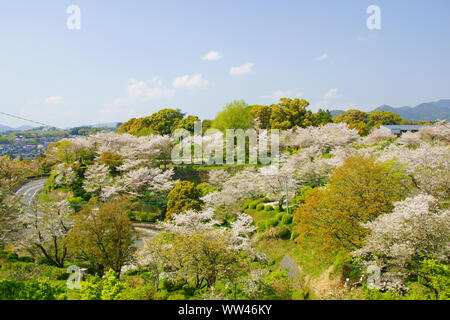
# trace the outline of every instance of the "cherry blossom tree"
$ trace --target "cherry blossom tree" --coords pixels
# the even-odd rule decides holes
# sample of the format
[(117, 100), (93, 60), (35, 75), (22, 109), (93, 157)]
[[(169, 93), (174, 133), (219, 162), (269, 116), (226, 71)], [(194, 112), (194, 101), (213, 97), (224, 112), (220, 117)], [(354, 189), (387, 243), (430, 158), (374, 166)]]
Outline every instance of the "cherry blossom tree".
[(68, 186), (69, 186), (74, 182), (77, 177), (77, 175), (74, 171), (71, 166), (70, 166), (63, 163), (57, 165), (54, 171), (55, 175), (55, 180), (54, 178), (55, 186), (55, 187)]
[(83, 183), (83, 187), (85, 191), (95, 194), (99, 194), (105, 187), (111, 184), (112, 180), (109, 174), (109, 168), (105, 165), (94, 164), (87, 169), (85, 173), (85, 179)]
[(450, 193), (450, 180), (448, 174), (450, 167), (450, 147), (441, 145), (432, 145), (427, 143), (423, 143), (417, 148), (409, 148), (404, 146), (392, 145), (381, 152), (379, 156), (379, 161), (384, 161), (392, 159), (405, 166), (405, 170), (409, 174), (416, 186), (426, 193), (442, 198), (448, 197)]
[(391, 138), (395, 138), (395, 137), (390, 131), (384, 130), (380, 128), (376, 128), (371, 131), (369, 135), (362, 139), (363, 144), (370, 145), (375, 144), (379, 142), (384, 139)]
[(68, 250), (63, 241), (74, 224), (71, 218), (72, 211), (65, 200), (59, 202), (43, 205), (39, 205), (31, 213), (23, 214), (21, 219), (24, 229), (20, 231), (21, 236), (17, 244), (19, 248), (28, 249), (36, 249), (39, 254), (46, 258), (49, 262), (58, 267), (64, 267), (64, 262), (68, 256)]
[(448, 236), (450, 232), (450, 209), (440, 209), (437, 199), (429, 195), (420, 194), (396, 203), (392, 213), (381, 215), (373, 221), (362, 225), (371, 231), (365, 240), (365, 246), (352, 254), (364, 259), (366, 266), (376, 264), (382, 271), (384, 279), (389, 282), (389, 288), (400, 288), (405, 277), (414, 270), (410, 268), (411, 263), (421, 261), (424, 257), (433, 258), (447, 263), (450, 252), (450, 242)]
[(440, 121), (432, 125), (428, 125), (421, 128), (418, 133), (422, 140), (429, 142), (442, 142), (448, 144), (450, 141), (450, 124), (445, 121)]

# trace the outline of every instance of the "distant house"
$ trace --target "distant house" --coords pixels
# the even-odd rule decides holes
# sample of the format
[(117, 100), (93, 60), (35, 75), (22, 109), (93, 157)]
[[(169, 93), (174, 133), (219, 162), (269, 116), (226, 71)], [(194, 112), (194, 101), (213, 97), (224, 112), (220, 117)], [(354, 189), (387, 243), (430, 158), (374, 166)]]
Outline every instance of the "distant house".
[(420, 130), (423, 126), (424, 125), (382, 125), (381, 124), (380, 129), (388, 131), (392, 134), (398, 137), (402, 135), (403, 133), (408, 132), (416, 132)]

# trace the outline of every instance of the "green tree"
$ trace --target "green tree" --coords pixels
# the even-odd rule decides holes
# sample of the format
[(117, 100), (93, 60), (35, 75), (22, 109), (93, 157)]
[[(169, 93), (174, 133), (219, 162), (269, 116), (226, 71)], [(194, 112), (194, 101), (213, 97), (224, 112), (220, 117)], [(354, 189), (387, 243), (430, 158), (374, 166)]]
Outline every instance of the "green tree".
[(351, 109), (340, 115), (334, 118), (334, 122), (337, 123), (342, 122), (347, 123), (350, 129), (354, 129), (358, 130), (358, 133), (363, 136), (368, 134), (370, 130), (368, 124), (368, 114), (359, 110)]
[(270, 126), (270, 121), (272, 112), (272, 108), (270, 106), (260, 105), (252, 105), (254, 106), (250, 106), (250, 113), (251, 115), (255, 120), (258, 119), (260, 126), (261, 129), (270, 129), (271, 125)]
[(121, 125), (118, 129), (118, 133), (128, 133), (133, 135), (140, 136), (148, 135), (153, 133), (162, 135), (171, 134), (177, 127), (179, 123), (185, 116), (180, 110), (170, 109), (162, 109), (148, 117), (140, 118), (133, 118), (126, 122)]
[(375, 159), (355, 156), (346, 160), (342, 166), (337, 168), (330, 177), (326, 188), (318, 188), (308, 192), (305, 198), (305, 203), (300, 205), (294, 214), (299, 243), (312, 241), (318, 249), (318, 255), (333, 252), (347, 252), (360, 248), (368, 231), (360, 224), (373, 220), (378, 216), (392, 211), (393, 203), (404, 198), (409, 190), (409, 181), (400, 169), (396, 167), (394, 163), (379, 163)]
[(297, 127), (304, 127), (309, 124), (304, 123), (306, 116), (307, 112), (306, 108), (309, 106), (309, 102), (304, 99), (297, 99), (281, 98), (279, 103), (271, 106), (272, 107), (271, 122), (271, 128), (276, 129), (285, 130)]
[(376, 128), (377, 128), (381, 125), (394, 125), (401, 124), (404, 120), (397, 114), (387, 111), (380, 111), (376, 110), (368, 114), (368, 123), (369, 129)]
[(174, 187), (168, 194), (168, 202), (166, 214), (166, 218), (169, 218), (172, 214), (176, 213), (180, 213), (189, 210), (193, 210), (197, 211), (201, 210), (202, 202), (200, 199), (202, 196), (202, 190), (196, 186), (193, 182), (187, 181), (179, 181)]
[(227, 104), (226, 104), (222, 111), (217, 114), (212, 124), (212, 127), (224, 132), (228, 129), (241, 129), (245, 130), (253, 127), (254, 121), (250, 113), (250, 108), (244, 100), (236, 100), (232, 102)]
[(196, 122), (200, 121), (200, 119), (196, 116), (195, 116), (190, 115), (185, 118), (181, 119), (178, 123), (177, 128), (180, 128), (185, 129), (192, 133), (194, 132), (194, 126)]
[(105, 270), (112, 269), (119, 275), (123, 266), (133, 260), (135, 249), (134, 244), (137, 234), (129, 218), (133, 205), (127, 198), (116, 198), (109, 202), (101, 204), (95, 199), (91, 200), (84, 208), (74, 215), (74, 225), (65, 240), (66, 245), (75, 255), (79, 259), (90, 262), (96, 271), (103, 275)]
[(113, 152), (105, 151), (107, 152), (102, 153), (98, 162), (105, 165), (109, 168), (111, 173), (115, 173), (117, 168), (118, 167), (123, 164), (123, 160), (121, 156)]

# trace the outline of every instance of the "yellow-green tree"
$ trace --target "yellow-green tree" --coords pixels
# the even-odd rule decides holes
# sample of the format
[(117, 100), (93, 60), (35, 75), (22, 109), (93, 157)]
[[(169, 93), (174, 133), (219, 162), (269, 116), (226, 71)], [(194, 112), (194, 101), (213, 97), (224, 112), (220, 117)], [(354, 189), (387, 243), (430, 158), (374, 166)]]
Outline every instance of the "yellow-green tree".
[(74, 225), (65, 240), (65, 244), (74, 255), (79, 259), (85, 261), (90, 262), (97, 272), (101, 274), (110, 269), (120, 274), (122, 267), (133, 260), (135, 249), (134, 244), (137, 234), (129, 217), (132, 208), (132, 204), (127, 198), (117, 198), (109, 202), (102, 204), (94, 199), (81, 210), (74, 215)]
[(113, 152), (107, 151), (103, 153), (102, 154), (98, 162), (105, 165), (109, 168), (112, 173), (116, 171), (116, 168), (123, 164), (123, 160), (121, 156)]
[(170, 134), (176, 129), (180, 121), (184, 118), (184, 114), (180, 110), (170, 109), (162, 109), (148, 117), (138, 118), (133, 118), (126, 122), (121, 125), (118, 129), (118, 133), (127, 133), (138, 136), (142, 136), (152, 134), (159, 134), (163, 135)]
[(199, 199), (203, 196), (202, 195), (201, 189), (196, 186), (193, 182), (187, 181), (179, 181), (174, 187), (168, 194), (168, 202), (166, 214), (166, 218), (169, 218), (173, 214), (185, 212), (186, 210), (190, 210), (199, 211), (201, 208), (203, 202)]
[(297, 99), (281, 98), (279, 103), (271, 106), (272, 110), (271, 117), (271, 128), (275, 129), (286, 130), (291, 128), (300, 127), (304, 127), (311, 124), (311, 121), (306, 121), (305, 123), (307, 112), (306, 108), (309, 106), (309, 102), (304, 99)]
[(397, 114), (387, 111), (381, 111), (377, 110), (368, 114), (368, 125), (371, 129), (373, 128), (377, 128), (381, 125), (393, 125), (400, 124), (405, 121)]
[(250, 113), (250, 108), (244, 100), (236, 100), (232, 102), (227, 104), (226, 104), (222, 111), (217, 114), (212, 124), (213, 128), (220, 130), (224, 132), (228, 129), (241, 129), (245, 130), (253, 127), (254, 121)]
[(258, 119), (259, 123), (261, 129), (270, 129), (271, 127), (270, 121), (272, 112), (272, 108), (270, 106), (260, 105), (252, 105), (254, 106), (250, 106), (250, 113), (254, 119)]
[(313, 243), (317, 248), (317, 255), (333, 252), (348, 252), (357, 248), (361, 247), (364, 238), (367, 234), (367, 230), (363, 228), (360, 224), (373, 220), (378, 216), (390, 212), (393, 208), (393, 202), (401, 200), (406, 195), (409, 188), (408, 180), (399, 169), (395, 167), (393, 163), (379, 163), (375, 159), (355, 156), (346, 160), (344, 164), (333, 172), (326, 187), (314, 189), (306, 195), (304, 204), (300, 204), (299, 208), (294, 213), (297, 231), (299, 235), (297, 239), (299, 243)]
[(369, 126), (367, 125), (368, 119), (368, 114), (365, 112), (355, 109), (351, 109), (340, 115), (335, 118), (334, 117), (334, 122), (338, 123), (341, 122), (346, 122), (350, 129), (354, 129), (358, 130), (358, 133), (363, 136), (368, 134), (370, 130)]

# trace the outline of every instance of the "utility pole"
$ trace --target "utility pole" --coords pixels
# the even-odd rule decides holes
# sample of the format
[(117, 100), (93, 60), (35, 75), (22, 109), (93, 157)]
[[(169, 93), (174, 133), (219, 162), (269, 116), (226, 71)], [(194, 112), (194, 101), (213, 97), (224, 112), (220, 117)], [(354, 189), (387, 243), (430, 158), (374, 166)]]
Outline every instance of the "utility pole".
[(286, 212), (289, 214), (288, 196), (288, 186), (287, 181), (288, 177), (287, 176), (283, 177), (285, 178), (285, 184), (286, 200)]

